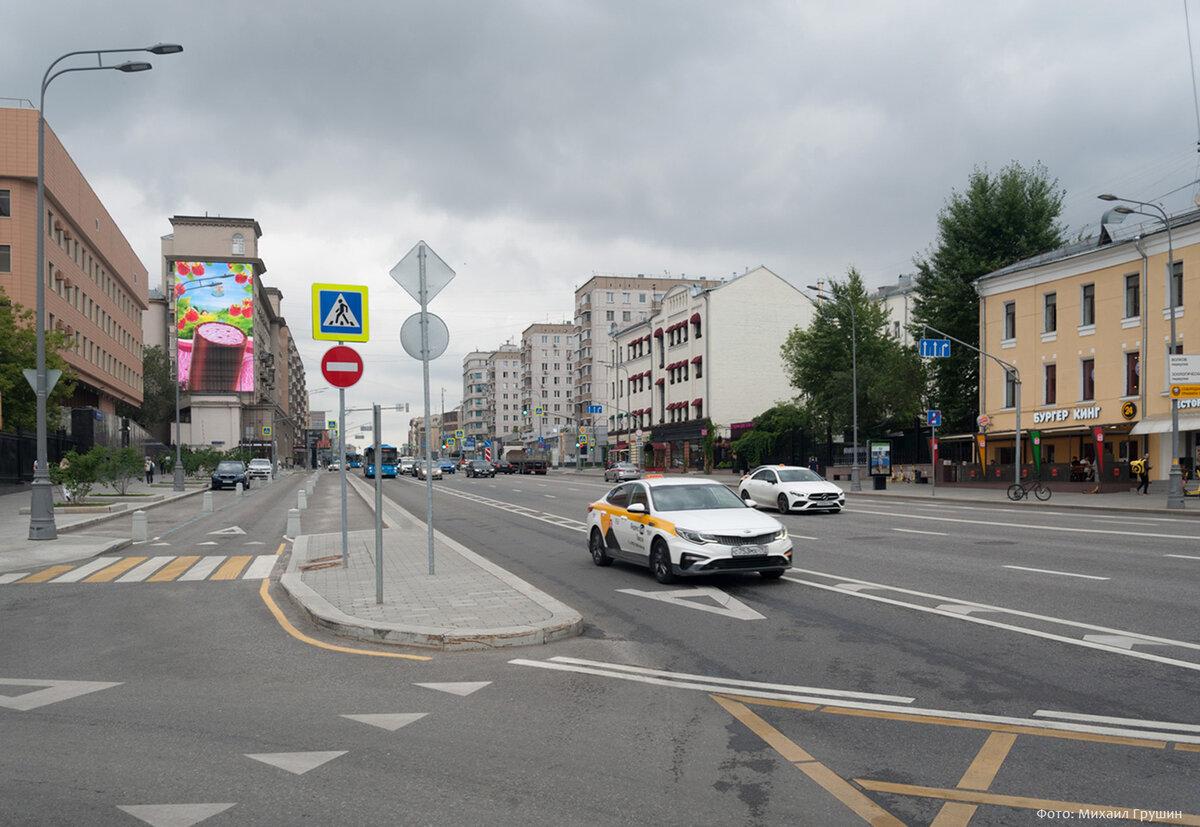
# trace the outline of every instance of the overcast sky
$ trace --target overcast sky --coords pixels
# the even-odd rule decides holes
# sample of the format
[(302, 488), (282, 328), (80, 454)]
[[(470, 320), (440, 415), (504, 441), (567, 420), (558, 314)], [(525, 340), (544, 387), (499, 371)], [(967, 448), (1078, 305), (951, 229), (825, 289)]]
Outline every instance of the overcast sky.
[[(370, 285), (372, 341), (361, 346), (369, 373), (348, 395), (348, 404), (422, 402), (422, 368), (399, 345), (399, 326), (419, 306), (386, 274), (418, 240), (425, 240), (458, 274), (430, 306), (450, 327), (450, 349), (431, 365), (433, 411), (459, 403), (463, 354), (515, 341), (531, 322), (570, 320), (574, 289), (595, 274), (727, 277), (762, 264), (798, 286), (858, 269), (870, 287), (892, 283), (936, 242), (936, 214), (975, 169), (1042, 163), (1066, 192), (1063, 220), (1072, 236), (1096, 232), (1105, 191), (1183, 211), (1196, 195), (1198, 124), (1184, 0), (978, 3), (953, 0), (770, 2), (563, 0), (297, 3), (293, 0), (207, 0), (203, 2), (18, 0), (5, 7), (0, 96), (37, 101), (42, 73), (65, 52), (181, 42), (183, 54), (157, 57), (150, 73), (76, 72), (56, 79), (47, 93), (46, 118), (151, 272), (151, 284), (161, 279), (160, 240), (173, 214), (244, 216), (260, 221), (266, 284), (279, 287), (314, 390), (325, 386), (318, 365), (327, 344), (311, 341), (310, 286), (314, 281)], [(336, 391), (313, 396), (313, 408), (336, 408)], [(1200, 3), (1185, 8), (1199, 36)]]

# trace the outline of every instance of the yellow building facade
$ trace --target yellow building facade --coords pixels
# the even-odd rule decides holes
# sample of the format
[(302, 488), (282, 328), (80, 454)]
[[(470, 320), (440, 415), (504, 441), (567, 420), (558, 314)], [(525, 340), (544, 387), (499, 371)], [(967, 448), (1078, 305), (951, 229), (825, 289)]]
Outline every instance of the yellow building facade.
[[(991, 358), (980, 356), (979, 424), (986, 478), (1011, 479), (1019, 421), (1022, 477), (1065, 480), (1082, 476), (1076, 460), (1100, 461), (1103, 481), (1129, 483), (1128, 462), (1149, 452), (1152, 480), (1166, 479), (1172, 463), (1172, 397), (1168, 377), (1172, 316), (1175, 324), (1174, 353), (1200, 355), (1200, 211), (1171, 217), (1169, 234), (1160, 221), (1115, 226), (1114, 238), (1092, 239), (994, 272), (976, 282), (980, 305), (980, 350), (1016, 368), (1020, 380)], [(1195, 466), (1200, 429), (1200, 398), (1181, 398), (1179, 404), (1179, 457), (1186, 470)]]

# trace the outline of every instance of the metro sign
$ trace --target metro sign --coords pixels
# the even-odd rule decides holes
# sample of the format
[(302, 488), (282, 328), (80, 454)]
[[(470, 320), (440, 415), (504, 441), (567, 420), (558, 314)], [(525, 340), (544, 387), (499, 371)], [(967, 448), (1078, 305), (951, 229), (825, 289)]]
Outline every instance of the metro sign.
[(353, 349), (347, 346), (334, 346), (322, 357), (321, 368), (324, 377), (333, 387), (344, 388), (349, 387), (357, 383), (362, 376), (363, 370), (363, 363), (360, 355)]

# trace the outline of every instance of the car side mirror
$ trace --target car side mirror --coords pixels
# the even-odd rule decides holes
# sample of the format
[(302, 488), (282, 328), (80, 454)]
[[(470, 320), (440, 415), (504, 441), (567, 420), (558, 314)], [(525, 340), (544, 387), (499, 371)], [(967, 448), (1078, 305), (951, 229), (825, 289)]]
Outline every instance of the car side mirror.
[(628, 506), (626, 510), (630, 513), (639, 514), (643, 514), (647, 513), (647, 509), (645, 503), (633, 503)]

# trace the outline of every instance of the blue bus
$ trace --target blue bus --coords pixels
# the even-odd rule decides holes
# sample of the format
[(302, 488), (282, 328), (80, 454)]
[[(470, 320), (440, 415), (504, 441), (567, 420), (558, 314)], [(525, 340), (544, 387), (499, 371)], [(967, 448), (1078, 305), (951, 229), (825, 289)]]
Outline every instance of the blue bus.
[[(394, 447), (386, 444), (381, 446), (380, 461), (382, 478), (396, 478), (397, 472), (398, 450)], [(375, 474), (374, 446), (368, 446), (362, 454), (362, 464), (365, 478), (374, 478)]]
[(346, 457), (347, 468), (360, 468), (362, 465), (362, 454), (351, 452), (347, 452)]

